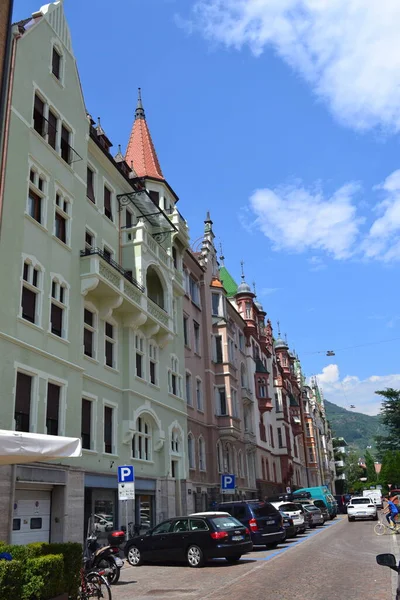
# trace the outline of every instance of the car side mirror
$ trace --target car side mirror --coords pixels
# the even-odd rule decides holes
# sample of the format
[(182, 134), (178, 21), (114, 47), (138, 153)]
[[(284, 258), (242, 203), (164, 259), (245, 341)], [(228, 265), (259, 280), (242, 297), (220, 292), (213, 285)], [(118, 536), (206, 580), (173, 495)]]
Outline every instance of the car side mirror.
[(397, 572), (399, 572), (399, 568), (398, 568), (396, 563), (396, 559), (394, 555), (390, 553), (384, 553), (376, 556), (376, 560), (378, 564), (382, 566), (386, 566), (393, 570)]

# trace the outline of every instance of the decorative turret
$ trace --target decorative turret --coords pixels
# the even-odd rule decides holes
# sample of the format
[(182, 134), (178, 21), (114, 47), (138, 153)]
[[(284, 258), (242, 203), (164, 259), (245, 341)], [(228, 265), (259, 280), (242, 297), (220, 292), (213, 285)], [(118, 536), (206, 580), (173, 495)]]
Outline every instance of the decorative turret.
[(141, 97), (141, 90), (139, 87), (138, 94), (138, 99), (135, 114), (135, 118), (127, 148), (125, 159), (129, 166), (133, 162), (133, 167), (138, 177), (149, 177), (155, 179), (164, 180), (164, 178), (153, 142), (150, 133), (147, 123)]

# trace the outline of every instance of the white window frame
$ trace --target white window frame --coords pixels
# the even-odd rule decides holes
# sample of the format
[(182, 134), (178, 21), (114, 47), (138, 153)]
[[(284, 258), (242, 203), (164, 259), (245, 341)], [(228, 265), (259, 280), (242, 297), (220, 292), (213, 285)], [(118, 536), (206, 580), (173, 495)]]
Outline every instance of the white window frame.
[[(196, 279), (191, 275), (189, 277), (190, 294), (191, 300), (196, 306), (200, 307), (200, 285), (198, 280)], [(194, 290), (196, 290), (196, 294), (191, 293)], [(194, 296), (198, 296), (197, 298)]]
[(67, 401), (68, 383), (66, 380), (58, 378), (59, 377), (49, 376), (46, 383), (46, 392), (45, 407), (43, 429), (44, 432), (47, 433), (46, 419), (47, 415), (48, 393), (48, 383), (58, 386), (60, 389), (59, 405), (58, 426), (58, 435), (61, 436), (65, 435), (65, 422)]
[(184, 268), (183, 271), (183, 285), (185, 293), (185, 295), (190, 296), (190, 286), (189, 282), (190, 276), (189, 272), (187, 268)]
[[(85, 235), (84, 244), (85, 250), (89, 250), (91, 247), (92, 249), (96, 248), (96, 243), (97, 235), (95, 231), (90, 227), (86, 225), (85, 228)], [(86, 241), (86, 234), (88, 233), (92, 236), (93, 240), (93, 242), (92, 246), (89, 247)]]
[[(118, 342), (119, 336), (118, 323), (112, 317), (103, 321), (104, 325), (104, 331), (103, 329), (104, 337), (104, 366), (109, 369), (118, 370), (118, 349), (119, 347)], [(112, 365), (107, 365), (106, 360), (106, 342), (111, 343), (112, 345)], [(113, 338), (109, 337), (106, 333), (106, 328), (107, 324), (112, 326), (113, 330)]]
[(90, 393), (84, 391), (81, 396), (81, 404), (83, 399), (91, 402), (91, 420), (90, 427), (91, 445), (90, 449), (82, 448), (82, 452), (97, 453), (97, 428), (98, 406), (98, 397)]
[[(49, 326), (48, 333), (58, 339), (68, 341), (69, 311), (69, 304), (70, 286), (61, 275), (54, 273), (50, 273), (50, 283), (49, 304), (50, 308), (49, 313)], [(52, 304), (54, 304), (62, 309), (63, 313), (62, 320), (62, 333), (61, 337), (51, 331), (51, 312)], [(57, 285), (56, 293), (55, 299), (52, 295), (53, 282)], [(64, 290), (64, 301), (60, 302), (60, 291), (62, 287)]]
[[(148, 463), (153, 461), (153, 427), (152, 423), (150, 419), (144, 411), (137, 418), (135, 425), (135, 431), (132, 437), (131, 454), (132, 460), (144, 462)], [(139, 455), (139, 439), (142, 439), (143, 449), (146, 445), (146, 440), (148, 440), (148, 458), (142, 458), (139, 456), (135, 456), (136, 451)], [(148, 429), (147, 433), (143, 430), (139, 430), (139, 420), (140, 418), (140, 423), (145, 429), (146, 425)], [(143, 450), (144, 456), (145, 454), (145, 450)]]
[[(51, 42), (51, 46), (50, 61), (49, 70), (51, 75), (57, 83), (63, 87), (65, 87), (64, 83), (65, 79), (65, 55), (59, 42), (56, 38), (52, 38)], [(54, 48), (60, 57), (60, 77), (58, 78), (53, 72), (52, 64), (53, 52)]]
[[(149, 375), (148, 380), (150, 385), (159, 386), (159, 346), (153, 341), (148, 342), (148, 351)], [(151, 378), (150, 363), (154, 364), (155, 376), (155, 382), (153, 383), (151, 382)]]
[(239, 418), (239, 411), (238, 398), (238, 394), (237, 389), (231, 387), (231, 395), (232, 415), (234, 417)]
[[(101, 421), (103, 426), (102, 437), (102, 452), (104, 456), (118, 456), (118, 439), (117, 435), (118, 429), (118, 404), (108, 400), (109, 399), (103, 399), (102, 408), (102, 419)], [(104, 426), (104, 414), (106, 406), (113, 410), (112, 415), (112, 452), (107, 454), (105, 451)]]
[[(102, 197), (103, 199), (102, 212), (105, 218), (115, 226), (116, 222), (116, 192), (114, 187), (109, 181), (109, 180), (104, 177), (103, 178)], [(112, 218), (111, 219), (105, 215), (104, 192), (105, 186), (110, 192), (110, 202)]]
[[(98, 354), (99, 332), (99, 315), (98, 311), (94, 305), (90, 303), (84, 302), (83, 319), (83, 330), (87, 329), (92, 332), (93, 336), (93, 342), (92, 346), (94, 351), (94, 356), (90, 356), (84, 353), (84, 339), (82, 340), (83, 348), (83, 356), (87, 359), (98, 362)], [(85, 309), (92, 313), (94, 316), (94, 325), (92, 326), (86, 324), (84, 318), (84, 313)]]
[[(39, 261), (34, 256), (30, 255), (22, 254), (22, 270), (20, 279), (21, 283), (20, 294), (19, 316), (23, 322), (37, 327), (42, 328), (43, 295), (43, 291), (45, 270)], [(35, 322), (33, 323), (22, 317), (22, 287), (25, 286), (37, 295), (37, 300), (35, 304)], [(32, 282), (33, 280), (33, 270), (35, 269), (39, 272), (38, 279), (38, 286), (34, 286)], [(28, 276), (30, 280), (26, 281), (24, 278), (24, 263), (29, 264), (29, 274)]]
[(174, 427), (171, 432), (170, 445), (170, 454), (173, 456), (181, 456), (182, 454), (182, 439), (181, 432), (175, 427)]
[[(72, 208), (73, 202), (70, 196), (69, 196), (57, 185), (56, 185), (54, 197), (54, 208), (53, 231), (53, 237), (59, 242), (71, 248), (71, 228)], [(56, 234), (56, 214), (58, 214), (65, 220), (66, 240), (64, 243)], [(57, 197), (61, 198), (61, 200), (63, 207), (60, 207), (57, 203)], [(67, 209), (66, 212), (64, 207), (68, 208)]]
[[(179, 372), (179, 360), (175, 355), (171, 355), (171, 366), (168, 372), (168, 381), (169, 393), (177, 397), (182, 398), (182, 378)], [(176, 392), (174, 394), (172, 381), (175, 376), (175, 384)]]
[[(145, 340), (144, 336), (139, 332), (135, 330), (134, 335), (135, 362), (134, 368), (135, 366), (135, 377), (142, 381), (146, 380), (146, 367), (145, 354), (146, 356)], [(141, 355), (142, 376), (137, 375), (136, 360), (136, 355)]]
[(195, 390), (196, 400), (196, 407), (198, 411), (203, 412), (204, 412), (204, 406), (203, 387), (203, 383), (201, 378), (200, 377), (196, 377), (196, 386)]
[[(47, 217), (49, 193), (49, 185), (50, 177), (39, 164), (31, 159), (29, 159), (27, 185), (27, 196), (25, 214), (33, 223), (47, 231)], [(42, 199), (41, 208), (41, 222), (37, 221), (30, 213), (29, 208), (29, 193), (30, 189)], [(41, 191), (38, 185), (40, 179), (44, 180), (44, 189)], [(33, 183), (30, 178), (31, 171), (35, 174)]]
[[(228, 416), (229, 414), (229, 409), (227, 399), (226, 385), (221, 385), (219, 386), (214, 386), (214, 393), (216, 404), (216, 415), (219, 416)], [(221, 390), (224, 389), (225, 391), (225, 400), (226, 412), (222, 414), (221, 397), (220, 390)]]
[[(221, 300), (222, 296), (220, 293), (213, 291), (211, 301), (212, 299), (212, 316), (217, 317), (219, 317), (223, 315), (223, 313), (221, 309)], [(218, 297), (218, 301), (217, 312), (215, 312), (214, 307), (214, 298), (215, 298)]]
[(90, 205), (98, 207), (98, 179), (99, 181), (98, 173), (98, 169), (96, 169), (93, 163), (92, 163), (88, 160), (86, 165), (93, 173), (93, 185), (94, 199), (94, 203), (87, 195), (87, 172), (86, 175), (86, 188), (85, 192), (86, 198)]

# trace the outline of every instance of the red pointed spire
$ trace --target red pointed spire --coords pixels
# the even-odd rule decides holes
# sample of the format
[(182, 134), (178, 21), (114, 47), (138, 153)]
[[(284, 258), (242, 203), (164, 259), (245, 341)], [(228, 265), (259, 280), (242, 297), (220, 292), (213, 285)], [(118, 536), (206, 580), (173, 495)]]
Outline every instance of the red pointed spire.
[(164, 180), (164, 178), (150, 133), (146, 120), (141, 98), (141, 91), (139, 87), (138, 94), (138, 100), (135, 114), (135, 118), (127, 148), (125, 159), (128, 165), (132, 163), (135, 171), (140, 178), (146, 176)]

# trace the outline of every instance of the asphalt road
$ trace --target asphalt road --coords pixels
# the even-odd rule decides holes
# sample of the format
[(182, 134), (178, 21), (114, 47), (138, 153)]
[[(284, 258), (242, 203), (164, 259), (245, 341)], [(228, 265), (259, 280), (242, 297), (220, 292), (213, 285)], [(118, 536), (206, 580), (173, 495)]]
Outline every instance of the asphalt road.
[(120, 583), (112, 587), (113, 600), (294, 600), (392, 600), (395, 577), (389, 569), (376, 565), (376, 554), (383, 552), (397, 552), (397, 536), (386, 536), (378, 537), (373, 533), (373, 521), (348, 523), (347, 517), (341, 517), (303, 536), (290, 540), (275, 550), (257, 550), (243, 557), (238, 564), (230, 565), (224, 560), (213, 561), (201, 569), (192, 569), (184, 565), (170, 564), (145, 565), (137, 568), (127, 565), (122, 569)]

